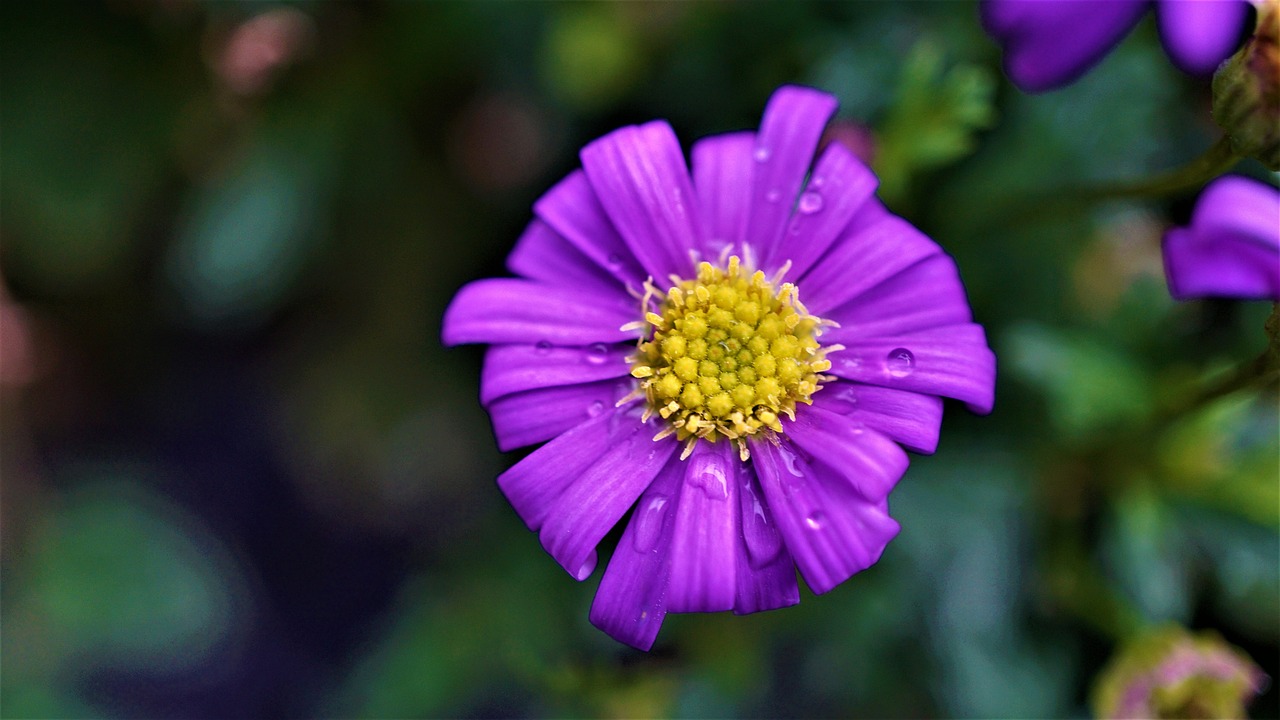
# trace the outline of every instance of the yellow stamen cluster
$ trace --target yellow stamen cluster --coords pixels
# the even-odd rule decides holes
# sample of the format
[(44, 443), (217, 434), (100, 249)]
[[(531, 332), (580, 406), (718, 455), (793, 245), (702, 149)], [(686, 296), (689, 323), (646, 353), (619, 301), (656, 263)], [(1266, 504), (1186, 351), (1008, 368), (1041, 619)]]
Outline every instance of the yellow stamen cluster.
[[(829, 377), (821, 374), (832, 366), (824, 355), (840, 346), (821, 346), (816, 339), (824, 325), (832, 324), (811, 316), (799, 301), (794, 284), (767, 281), (762, 271), (745, 271), (738, 256), (730, 256), (724, 270), (702, 262), (694, 279), (671, 278), (673, 286), (664, 293), (649, 282), (642, 303), (651, 336), (640, 341), (630, 374), (641, 381), (641, 389), (648, 402), (647, 418), (656, 412), (669, 423), (655, 439), (674, 434), (686, 443), (683, 456), (687, 457), (699, 437), (714, 442), (722, 438), (736, 442), (743, 460), (747, 458), (746, 436), (766, 431), (781, 432), (780, 414), (793, 418), (797, 403), (811, 403), (811, 397)], [(654, 313), (651, 301), (665, 296)]]

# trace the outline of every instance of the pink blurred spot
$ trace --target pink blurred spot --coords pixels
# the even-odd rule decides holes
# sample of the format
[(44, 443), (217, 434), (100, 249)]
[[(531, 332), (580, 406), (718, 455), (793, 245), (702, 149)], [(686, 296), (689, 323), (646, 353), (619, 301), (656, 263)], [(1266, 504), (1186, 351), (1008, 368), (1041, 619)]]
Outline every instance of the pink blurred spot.
[(215, 72), (231, 91), (240, 95), (257, 95), (269, 90), (277, 72), (292, 63), (311, 48), (315, 31), (314, 24), (310, 16), (294, 8), (279, 8), (258, 15), (242, 23), (233, 30), (214, 63)]
[(837, 119), (831, 122), (826, 129), (820, 142), (820, 149), (824, 149), (833, 142), (843, 145), (866, 165), (871, 166), (876, 153), (876, 145), (872, 131), (865, 126), (853, 121)]

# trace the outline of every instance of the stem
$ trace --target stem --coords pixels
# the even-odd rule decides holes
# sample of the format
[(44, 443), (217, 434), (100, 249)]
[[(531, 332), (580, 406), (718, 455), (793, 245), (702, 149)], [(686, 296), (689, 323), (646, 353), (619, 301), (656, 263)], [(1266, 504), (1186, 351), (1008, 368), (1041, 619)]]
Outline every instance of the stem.
[(1112, 198), (1158, 198), (1201, 186), (1220, 175), (1237, 163), (1242, 158), (1232, 148), (1229, 138), (1224, 135), (1204, 153), (1184, 166), (1138, 182), (1107, 184), (1085, 189), (1081, 194), (1087, 199), (1098, 200)]
[(1265, 326), (1269, 340), (1267, 349), (1258, 357), (1240, 364), (1229, 374), (1220, 380), (1203, 388), (1199, 392), (1168, 408), (1162, 414), (1162, 420), (1171, 420), (1183, 414), (1204, 406), (1217, 399), (1244, 389), (1269, 385), (1280, 381), (1280, 303), (1275, 303)]

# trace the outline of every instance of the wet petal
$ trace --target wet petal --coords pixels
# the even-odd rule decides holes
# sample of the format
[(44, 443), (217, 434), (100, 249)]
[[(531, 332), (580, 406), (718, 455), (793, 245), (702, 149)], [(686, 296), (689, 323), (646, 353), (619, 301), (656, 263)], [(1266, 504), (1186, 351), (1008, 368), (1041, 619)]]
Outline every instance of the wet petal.
[(736, 587), (734, 610), (735, 614), (746, 614), (789, 606), (799, 603), (799, 591), (794, 562), (790, 554), (783, 545), (782, 538), (754, 471), (749, 464), (737, 463), (734, 468), (740, 491), (739, 496), (741, 534), (736, 553)]
[(574, 384), (621, 377), (629, 374), (629, 367), (624, 358), (636, 350), (632, 343), (610, 344), (600, 343), (585, 347), (558, 347), (547, 345), (493, 345), (487, 351), (481, 379), (481, 401), (486, 404), (503, 395), (541, 388)]
[(613, 225), (582, 170), (575, 170), (535, 202), (534, 211), (539, 218), (598, 266), (603, 268), (626, 286), (640, 289), (647, 274)]
[(673, 459), (658, 475), (640, 499), (603, 576), (590, 611), (590, 622), (616, 640), (646, 651), (651, 648), (667, 611), (666, 593), (671, 554), (670, 549), (680, 482), (683, 477), (682, 462)]
[(995, 357), (986, 342), (985, 334), (981, 326), (973, 324), (959, 324), (885, 338), (862, 338), (846, 343), (847, 347), (831, 356), (833, 366), (830, 373), (844, 379), (891, 388), (952, 398), (966, 402), (974, 412), (989, 413), (994, 401)]
[(786, 423), (786, 434), (798, 448), (814, 458), (813, 467), (827, 470), (834, 476), (843, 477), (859, 496), (870, 503), (878, 503), (886, 498), (905, 472), (909, 463), (906, 453), (888, 437), (868, 428), (849, 416), (826, 411), (817, 407), (811, 407), (798, 414), (796, 421)]
[[(634, 406), (623, 412), (604, 415), (617, 422), (608, 431), (613, 440), (610, 447), (582, 472), (576, 472), (556, 501), (554, 510), (548, 513), (540, 532), (540, 538), (545, 549), (571, 574), (581, 579), (592, 570), (596, 544), (614, 527), (677, 449), (678, 444), (672, 437), (655, 443), (652, 439), (657, 430), (653, 424), (639, 422), (640, 407)], [(551, 464), (552, 457), (540, 460), (541, 472), (548, 474), (564, 472)], [(520, 464), (526, 463), (542, 451), (537, 451)]]
[(597, 295), (569, 286), (554, 286), (530, 280), (499, 278), (471, 282), (459, 291), (445, 312), (442, 335), (445, 345), (473, 343), (518, 343), (586, 346), (597, 342), (612, 343), (636, 337), (637, 331), (622, 331), (620, 327), (637, 319), (637, 306), (628, 306), (615, 297)]
[(796, 201), (796, 210), (789, 224), (787, 233), (778, 248), (776, 257), (767, 258), (764, 264), (769, 267), (780, 266), (788, 260), (793, 263), (787, 278), (802, 277), (819, 257), (832, 245), (847, 227), (854, 216), (872, 196), (878, 184), (878, 180), (868, 167), (841, 143), (831, 143), (823, 153), (812, 174), (804, 191)]
[(634, 383), (628, 378), (530, 390), (503, 396), (489, 403), (487, 408), (491, 417), (498, 446), (504, 452), (549, 440), (594, 417), (613, 412), (615, 403), (632, 389)]
[(939, 396), (844, 381), (835, 381), (824, 385), (823, 390), (814, 396), (814, 407), (845, 415), (886, 436), (915, 452), (929, 454), (936, 450), (943, 413), (943, 401)]
[(631, 411), (625, 408), (607, 412), (578, 425), (535, 451), (499, 476), (497, 484), (521, 518), (531, 530), (538, 531), (543, 525), (548, 514), (554, 510), (561, 495), (570, 484), (608, 452), (618, 437), (629, 436), (632, 428), (623, 421), (631, 416)]
[(837, 101), (833, 96), (807, 87), (783, 86), (772, 95), (766, 107), (756, 139), (754, 154), (756, 162), (751, 199), (751, 214), (747, 229), (747, 242), (757, 250), (760, 259), (779, 257), (778, 248), (807, 174), (813, 162), (818, 143), (825, 126), (837, 107)]
[(708, 240), (702, 249), (706, 260), (715, 262), (721, 248), (731, 246), (740, 247), (746, 236), (746, 229), (751, 207), (751, 199), (754, 165), (755, 133), (741, 132), (708, 137), (695, 143), (692, 150), (692, 166), (694, 186), (697, 193)]
[(1004, 47), (1004, 64), (1006, 72), (1015, 85), (1028, 92), (1039, 92), (1067, 85), (1077, 79), (1103, 58), (1134, 26), (1148, 6), (1147, 0), (1108, 0), (1104, 3), (1093, 0), (988, 0), (981, 5), (983, 25)]
[(1164, 46), (1170, 57), (1179, 68), (1191, 74), (1207, 75), (1213, 72), (1219, 64), (1235, 52), (1243, 38), (1244, 25), (1248, 14), (1248, 4), (1243, 0), (1162, 0), (1156, 4), (1157, 21)]
[(851, 576), (877, 562), (887, 544), (898, 532), (898, 524), (884, 512), (880, 504), (866, 501), (841, 479), (826, 476), (798, 453), (793, 445), (785, 440), (776, 446), (768, 440), (754, 440), (750, 441), (753, 463), (769, 506), (774, 513), (786, 545), (806, 582), (817, 595), (827, 592)]
[(935, 243), (905, 220), (889, 214), (879, 215), (873, 205), (866, 213), (877, 218), (867, 226), (856, 221), (834, 246), (798, 283), (802, 291), (802, 299), (813, 314), (823, 317), (867, 291), (924, 259), (942, 251)]
[(563, 284), (580, 288), (595, 295), (616, 295), (620, 300), (627, 301), (631, 300), (620, 279), (589, 258), (545, 223), (535, 218), (518, 240), (507, 260), (507, 267), (514, 274), (552, 285)]
[(583, 168), (597, 197), (617, 230), (647, 273), (663, 281), (672, 273), (686, 277), (693, 268), (688, 251), (698, 248), (703, 236), (692, 185), (680, 146), (670, 126), (663, 120), (637, 126), (624, 127), (588, 144), (580, 153)]
[(733, 467), (740, 463), (736, 449), (728, 442), (716, 443), (699, 442), (693, 453), (684, 463), (684, 474), (671, 544), (671, 567), (667, 595), (667, 607), (670, 612), (705, 612), (729, 610), (734, 607), (736, 584), (735, 562), (740, 535), (737, 479)]

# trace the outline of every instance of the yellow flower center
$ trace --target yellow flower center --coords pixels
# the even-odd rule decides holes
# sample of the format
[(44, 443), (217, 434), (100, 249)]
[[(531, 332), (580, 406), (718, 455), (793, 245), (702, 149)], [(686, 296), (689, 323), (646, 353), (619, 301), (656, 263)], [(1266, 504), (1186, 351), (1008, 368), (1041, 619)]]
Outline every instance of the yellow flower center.
[[(641, 340), (632, 362), (631, 375), (641, 380), (641, 389), (648, 402), (646, 419), (656, 412), (669, 423), (655, 439), (673, 434), (687, 443), (682, 457), (688, 457), (699, 437), (714, 442), (723, 438), (735, 441), (744, 460), (748, 455), (745, 437), (762, 432), (782, 432), (780, 414), (793, 418), (797, 403), (811, 404), (811, 397), (829, 377), (821, 374), (832, 366), (824, 355), (841, 347), (821, 345), (817, 339), (827, 321), (811, 316), (799, 301), (794, 284), (769, 282), (761, 271), (745, 274), (738, 256), (731, 256), (723, 270), (703, 261), (694, 280), (671, 279), (674, 284), (664, 294), (650, 282), (643, 302), (646, 328), (652, 328), (651, 336)], [(653, 313), (651, 301), (656, 297), (665, 297)]]

